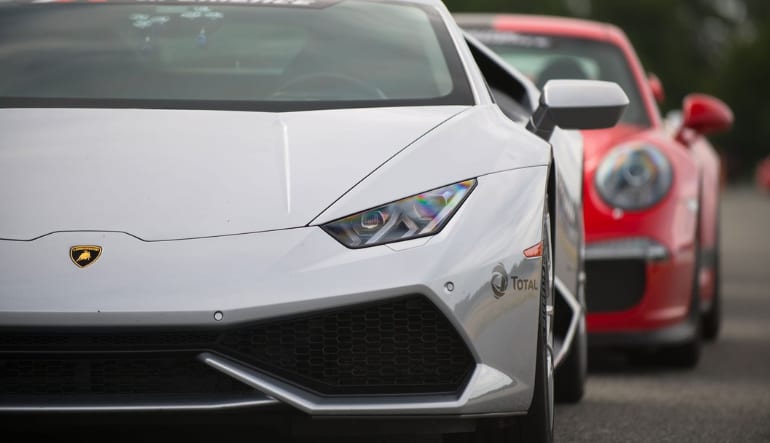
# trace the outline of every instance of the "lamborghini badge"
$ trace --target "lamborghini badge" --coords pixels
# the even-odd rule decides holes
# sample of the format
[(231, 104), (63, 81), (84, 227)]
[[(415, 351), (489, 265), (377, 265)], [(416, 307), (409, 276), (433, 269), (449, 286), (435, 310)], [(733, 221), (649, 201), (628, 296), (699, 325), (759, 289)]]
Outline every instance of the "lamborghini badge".
[(95, 262), (99, 257), (102, 251), (102, 246), (82, 245), (80, 246), (74, 246), (70, 248), (70, 257), (73, 262), (76, 265), (81, 268), (85, 268)]

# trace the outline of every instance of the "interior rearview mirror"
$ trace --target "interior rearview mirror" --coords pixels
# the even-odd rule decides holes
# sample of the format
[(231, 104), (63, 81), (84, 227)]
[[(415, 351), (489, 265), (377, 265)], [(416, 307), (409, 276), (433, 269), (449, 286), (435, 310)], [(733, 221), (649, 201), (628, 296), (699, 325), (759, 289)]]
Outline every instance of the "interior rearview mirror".
[(629, 103), (628, 98), (620, 86), (612, 82), (585, 80), (550, 80), (544, 85), (539, 105), (532, 115), (527, 127), (532, 132), (544, 139), (549, 140), (555, 127), (580, 130), (585, 129), (598, 129), (612, 127), (618, 122)]

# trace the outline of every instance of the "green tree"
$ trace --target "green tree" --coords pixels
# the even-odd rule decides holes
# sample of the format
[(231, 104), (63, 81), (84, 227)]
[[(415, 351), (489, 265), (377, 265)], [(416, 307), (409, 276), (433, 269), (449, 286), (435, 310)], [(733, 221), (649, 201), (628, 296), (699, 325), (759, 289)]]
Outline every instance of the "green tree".
[(742, 173), (751, 173), (757, 160), (770, 154), (770, 100), (768, 82), (770, 75), (770, 3), (765, 1), (757, 1), (749, 3), (755, 31), (746, 38), (739, 39), (731, 48), (727, 57), (712, 85), (717, 95), (724, 99), (733, 109), (736, 118), (734, 130), (719, 139), (720, 144), (731, 154), (741, 159)]

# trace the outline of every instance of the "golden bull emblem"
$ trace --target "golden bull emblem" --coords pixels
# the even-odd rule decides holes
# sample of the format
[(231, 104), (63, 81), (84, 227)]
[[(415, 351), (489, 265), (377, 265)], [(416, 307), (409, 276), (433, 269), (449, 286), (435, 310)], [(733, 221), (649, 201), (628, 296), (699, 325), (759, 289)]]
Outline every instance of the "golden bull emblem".
[(94, 263), (100, 256), (102, 249), (100, 246), (86, 245), (80, 245), (78, 246), (74, 246), (70, 248), (70, 258), (79, 268), (84, 268)]

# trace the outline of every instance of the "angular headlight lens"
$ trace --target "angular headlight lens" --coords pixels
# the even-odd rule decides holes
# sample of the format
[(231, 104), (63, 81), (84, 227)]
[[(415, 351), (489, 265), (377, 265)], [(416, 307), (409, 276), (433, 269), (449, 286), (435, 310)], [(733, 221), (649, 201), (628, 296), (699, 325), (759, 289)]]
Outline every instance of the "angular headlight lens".
[(324, 230), (348, 248), (362, 248), (432, 235), (440, 232), (476, 185), (476, 180), (472, 179), (422, 193), (328, 223), (322, 226)]
[(615, 208), (634, 210), (644, 209), (653, 205), (663, 199), (671, 187), (672, 181), (672, 169), (669, 161), (658, 149), (653, 146), (645, 144), (623, 145), (610, 152), (600, 165), (595, 175), (595, 184), (600, 195), (607, 204)]

